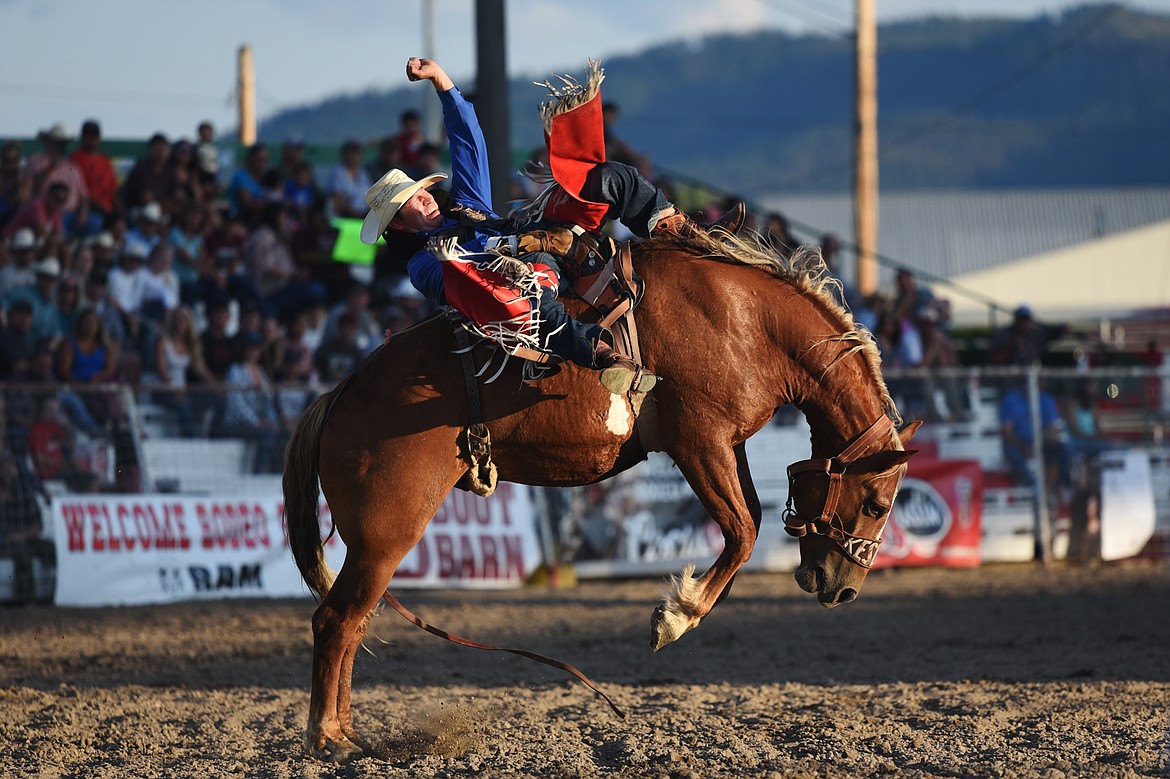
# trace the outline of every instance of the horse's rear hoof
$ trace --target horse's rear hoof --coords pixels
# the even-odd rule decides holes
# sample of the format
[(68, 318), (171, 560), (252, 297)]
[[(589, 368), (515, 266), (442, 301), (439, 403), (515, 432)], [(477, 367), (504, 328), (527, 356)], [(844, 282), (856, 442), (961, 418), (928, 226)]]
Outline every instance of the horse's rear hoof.
[(307, 746), (309, 755), (321, 761), (340, 764), (346, 763), (364, 756), (364, 750), (344, 736), (339, 739), (320, 739), (318, 744), (313, 744), (311, 740)]

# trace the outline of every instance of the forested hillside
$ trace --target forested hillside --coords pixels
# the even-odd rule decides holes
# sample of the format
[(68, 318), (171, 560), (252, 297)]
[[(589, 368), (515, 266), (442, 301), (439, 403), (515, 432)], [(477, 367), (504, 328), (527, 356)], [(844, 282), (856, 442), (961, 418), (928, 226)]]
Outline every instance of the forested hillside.
[[(1170, 17), (1106, 5), (1090, 5), (1059, 15), (1025, 20), (930, 18), (885, 25), (879, 31), (879, 98), (882, 188), (886, 190), (913, 188), (1119, 186), (1170, 184)], [(850, 180), (853, 56), (849, 38), (767, 32), (667, 45), (607, 61), (603, 97), (621, 104), (618, 135), (664, 168), (747, 194), (843, 189)], [(333, 99), (266, 118), (261, 138), (272, 143), (295, 133), (314, 143), (334, 143), (346, 137), (370, 138), (394, 132), (399, 111), (429, 98), (425, 90), (399, 87)], [(518, 151), (541, 142), (535, 106), (543, 94), (531, 82), (548, 74), (531, 74), (512, 83), (513, 141)], [(565, 63), (565, 68), (580, 76), (585, 63)]]

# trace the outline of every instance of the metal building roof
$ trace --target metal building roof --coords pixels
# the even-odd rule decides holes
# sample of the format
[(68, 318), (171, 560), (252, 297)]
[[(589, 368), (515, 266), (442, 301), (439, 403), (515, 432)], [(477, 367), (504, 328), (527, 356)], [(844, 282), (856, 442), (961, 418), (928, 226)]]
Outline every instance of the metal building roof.
[[(1170, 219), (1170, 188), (1128, 188), (982, 191), (924, 191), (881, 193), (879, 204), (879, 253), (890, 261), (928, 275), (949, 279), (991, 269), (1024, 258), (1065, 248)], [(824, 195), (779, 195), (760, 198), (757, 205), (766, 211), (779, 211), (790, 219), (796, 236), (809, 243), (818, 242), (822, 234), (832, 232), (847, 242), (854, 239), (851, 193)], [(851, 256), (843, 255), (839, 270), (846, 281), (854, 281), (854, 269)], [(893, 269), (882, 268), (881, 287), (892, 287)]]

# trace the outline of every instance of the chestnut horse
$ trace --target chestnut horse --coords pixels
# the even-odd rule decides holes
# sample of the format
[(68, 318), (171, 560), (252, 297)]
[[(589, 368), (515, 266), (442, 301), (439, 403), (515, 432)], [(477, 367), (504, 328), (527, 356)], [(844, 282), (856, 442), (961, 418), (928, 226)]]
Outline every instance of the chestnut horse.
[[(896, 411), (880, 375), (878, 355), (871, 337), (834, 301), (820, 254), (806, 250), (787, 262), (759, 246), (719, 232), (678, 239), (657, 238), (636, 244), (633, 264), (647, 286), (636, 316), (646, 367), (661, 378), (654, 390), (663, 445), (725, 537), (725, 547), (712, 567), (697, 579), (685, 570), (652, 618), (652, 648), (656, 650), (697, 626), (728, 590), (736, 572), (750, 557), (760, 524), (760, 506), (749, 473), (744, 442), (767, 423), (778, 406), (794, 403), (810, 422), (813, 459), (793, 466), (786, 525), (800, 540), (799, 586), (829, 608), (857, 597), (911, 454), (903, 449), (917, 424), (895, 432)], [(414, 547), (447, 494), (468, 469), (460, 444), (469, 417), (464, 376), (451, 324), (438, 316), (390, 338), (336, 388), (307, 407), (288, 445), (283, 485), (290, 546), (306, 583), (323, 598), (312, 619), (314, 639), (307, 749), (318, 758), (343, 761), (363, 754), (349, 709), (353, 661), (370, 616), (402, 559)], [(574, 486), (605, 479), (645, 459), (629, 398), (608, 394), (593, 372), (568, 365), (538, 383), (522, 383), (518, 359), (500, 377), (482, 388), (482, 403), (500, 479), (529, 485)], [(318, 479), (348, 553), (336, 578), (324, 563), (318, 518)], [(481, 363), (490, 347), (475, 350)]]

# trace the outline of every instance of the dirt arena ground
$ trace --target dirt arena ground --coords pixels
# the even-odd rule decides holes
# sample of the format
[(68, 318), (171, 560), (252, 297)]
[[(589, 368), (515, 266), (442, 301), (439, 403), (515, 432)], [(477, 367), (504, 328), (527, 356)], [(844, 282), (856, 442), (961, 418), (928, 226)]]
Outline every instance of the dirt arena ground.
[(909, 776), (1170, 776), (1170, 571), (1165, 564), (1134, 563), (1087, 569), (1001, 566), (969, 571), (898, 571), (873, 574), (858, 602), (826, 612), (785, 574), (742, 575), (731, 596), (697, 630), (656, 655), (648, 651), (650, 613), (662, 587), (656, 581), (595, 582), (560, 590), (530, 588), (504, 592), (399, 592), (421, 617), (457, 634), (553, 655), (578, 666), (629, 711), (622, 721), (599, 699), (561, 673), (514, 656), (457, 647), (421, 632), (390, 611), (374, 619), (374, 656), (360, 656), (355, 676), (355, 722), (376, 753), (343, 768), (315, 762), (301, 755), (310, 659), (309, 600), (196, 603), (164, 607), (86, 610), (23, 607), (0, 610), (0, 774), (6, 777), (275, 777), (540, 776), (700, 777)]

